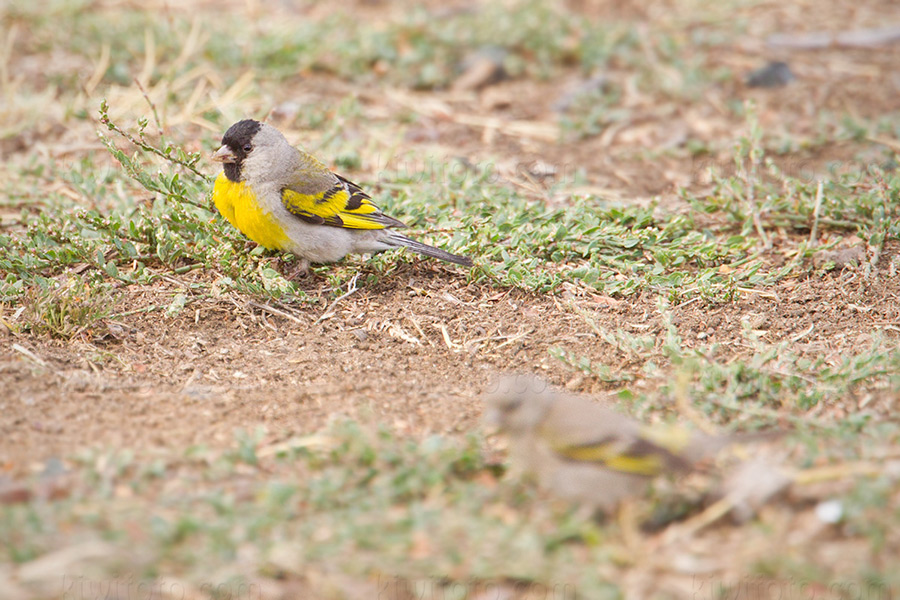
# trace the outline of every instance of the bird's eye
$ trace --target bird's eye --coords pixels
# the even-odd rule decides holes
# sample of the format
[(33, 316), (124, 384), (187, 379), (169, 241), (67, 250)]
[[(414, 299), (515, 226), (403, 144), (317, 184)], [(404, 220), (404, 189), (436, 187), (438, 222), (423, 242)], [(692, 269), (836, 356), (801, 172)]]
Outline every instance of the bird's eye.
[(245, 144), (242, 148), (244, 152), (248, 152), (249, 153), (252, 149), (252, 145), (248, 143), (249, 144)]

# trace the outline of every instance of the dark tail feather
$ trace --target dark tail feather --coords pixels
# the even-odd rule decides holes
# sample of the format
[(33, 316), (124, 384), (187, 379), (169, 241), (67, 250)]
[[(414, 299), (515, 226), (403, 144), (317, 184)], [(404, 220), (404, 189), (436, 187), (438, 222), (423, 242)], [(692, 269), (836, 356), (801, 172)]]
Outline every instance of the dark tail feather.
[(422, 255), (442, 260), (470, 268), (474, 264), (470, 258), (453, 254), (429, 245), (421, 243), (395, 232), (391, 232), (391, 236), (386, 240), (394, 245), (406, 247), (413, 251)]

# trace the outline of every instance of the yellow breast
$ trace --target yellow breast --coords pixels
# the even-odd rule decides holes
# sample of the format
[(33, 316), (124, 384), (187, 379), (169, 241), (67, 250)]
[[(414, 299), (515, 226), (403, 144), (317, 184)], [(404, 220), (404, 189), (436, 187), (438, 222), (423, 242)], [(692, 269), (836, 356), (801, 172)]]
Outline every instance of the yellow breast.
[(220, 173), (214, 184), (213, 197), (214, 203), (218, 211), (235, 227), (252, 240), (266, 248), (276, 250), (287, 250), (290, 241), (284, 229), (271, 213), (263, 208), (259, 203), (256, 196), (248, 185), (244, 182), (236, 183), (229, 180), (224, 173)]

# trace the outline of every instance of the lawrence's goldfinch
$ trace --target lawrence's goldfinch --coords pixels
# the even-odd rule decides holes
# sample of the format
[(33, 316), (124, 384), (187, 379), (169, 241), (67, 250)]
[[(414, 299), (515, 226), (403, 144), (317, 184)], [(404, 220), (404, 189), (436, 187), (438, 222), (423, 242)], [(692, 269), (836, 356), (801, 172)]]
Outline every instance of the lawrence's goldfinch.
[(614, 508), (621, 500), (640, 493), (652, 477), (663, 474), (688, 472), (699, 461), (712, 455), (732, 440), (727, 437), (711, 436), (681, 428), (658, 427), (650, 428), (603, 405), (555, 390), (539, 379), (528, 376), (511, 376), (502, 379), (486, 399), (485, 421), (508, 435), (511, 459), (526, 475), (534, 477), (542, 488), (560, 497), (602, 510)]
[(212, 158), (224, 164), (224, 170), (215, 181), (213, 197), (216, 208), (234, 226), (254, 241), (269, 249), (292, 252), (301, 258), (302, 269), (310, 263), (336, 262), (349, 253), (371, 253), (404, 246), (418, 253), (469, 267), (471, 260), (413, 240), (393, 230), (405, 226), (402, 222), (381, 212), (368, 195), (355, 184), (331, 171), (313, 156), (292, 146), (280, 132), (272, 126), (253, 120), (242, 120), (231, 126), (224, 135), (221, 146)]

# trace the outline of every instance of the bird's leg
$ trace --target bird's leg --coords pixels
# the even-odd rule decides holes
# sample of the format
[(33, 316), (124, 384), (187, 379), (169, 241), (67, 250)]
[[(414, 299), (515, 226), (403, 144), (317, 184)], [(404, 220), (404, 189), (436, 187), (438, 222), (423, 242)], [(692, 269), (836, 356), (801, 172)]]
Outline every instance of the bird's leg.
[(310, 262), (306, 259), (297, 257), (299, 258), (291, 268), (287, 268), (289, 264), (282, 259), (279, 259), (282, 267), (281, 269), (283, 276), (287, 279), (292, 281), (308, 275)]

